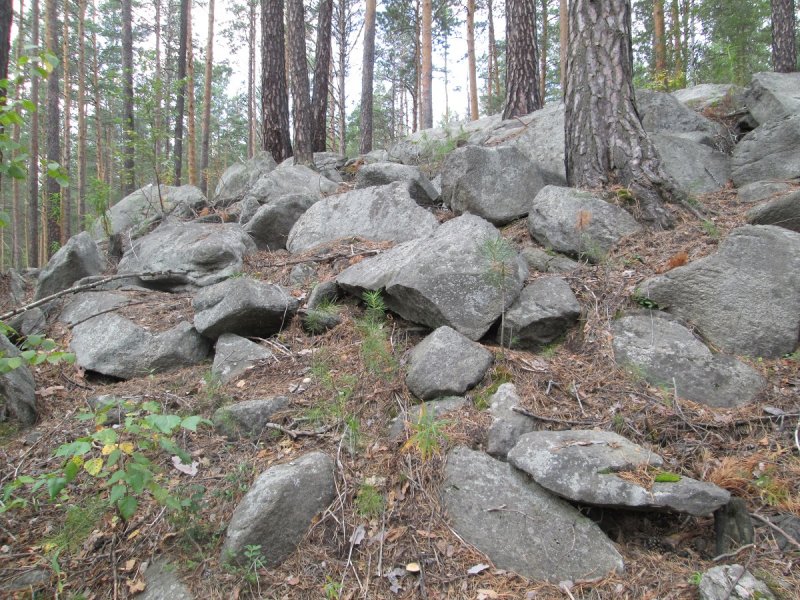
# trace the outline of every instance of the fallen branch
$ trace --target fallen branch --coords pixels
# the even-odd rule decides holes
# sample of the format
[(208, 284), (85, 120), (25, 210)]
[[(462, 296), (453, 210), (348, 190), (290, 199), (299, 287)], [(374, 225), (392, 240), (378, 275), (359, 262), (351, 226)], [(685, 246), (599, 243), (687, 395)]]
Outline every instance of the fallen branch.
[(294, 440), (300, 437), (310, 437), (323, 435), (331, 429), (331, 426), (320, 428), (316, 430), (292, 430), (275, 423), (269, 422), (263, 425), (265, 429), (270, 429), (278, 431), (287, 435)]
[(757, 513), (751, 513), (751, 517), (753, 517), (772, 528), (778, 532), (786, 538), (786, 540), (795, 546), (800, 550), (800, 543), (792, 536), (783, 529), (766, 518)]
[(513, 406), (511, 410), (528, 417), (534, 419), (546, 422), (568, 425), (595, 426), (600, 423), (589, 421), (577, 421), (541, 416), (519, 407)]
[(342, 252), (319, 256), (314, 256), (310, 258), (289, 260), (277, 263), (260, 264), (259, 266), (266, 267), (279, 267), (310, 263), (318, 263), (330, 261), (339, 258), (349, 258), (361, 256), (370, 256), (382, 253), (384, 250), (378, 249), (376, 250), (367, 250), (355, 253), (349, 252)]

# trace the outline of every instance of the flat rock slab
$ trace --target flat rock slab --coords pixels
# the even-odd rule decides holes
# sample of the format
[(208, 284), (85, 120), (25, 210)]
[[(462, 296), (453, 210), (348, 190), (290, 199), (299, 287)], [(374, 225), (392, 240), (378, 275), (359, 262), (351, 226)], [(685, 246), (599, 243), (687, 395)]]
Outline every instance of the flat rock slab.
[(614, 354), (617, 362), (656, 386), (664, 386), (671, 391), (676, 391), (678, 396), (715, 407), (733, 407), (749, 404), (766, 385), (764, 378), (753, 368), (729, 356), (714, 354), (684, 326), (665, 315), (654, 312), (646, 314), (627, 316), (617, 320), (612, 325)]
[(198, 331), (208, 338), (215, 339), (224, 333), (233, 333), (238, 335), (254, 337), (268, 337), (278, 332), (289, 324), (299, 305), (299, 301), (286, 290), (280, 286), (244, 277), (240, 277), (227, 280), (199, 291), (192, 300), (195, 313), (194, 324)]
[(380, 186), (395, 182), (404, 182), (408, 187), (410, 196), (418, 204), (422, 206), (434, 206), (439, 198), (439, 192), (418, 167), (389, 162), (377, 162), (360, 167), (355, 178), (356, 189), (375, 186)]
[(600, 262), (619, 240), (623, 237), (640, 232), (642, 228), (630, 214), (620, 207), (608, 203), (594, 194), (570, 188), (551, 186), (546, 186), (535, 196), (528, 219), (528, 228), (532, 237), (543, 246), (568, 255), (583, 257), (592, 262)]
[(717, 106), (725, 102), (732, 102), (736, 108), (739, 103), (735, 100), (743, 94), (743, 88), (732, 84), (700, 84), (671, 92), (672, 96), (688, 107), (698, 111)]
[(222, 560), (242, 564), (245, 560), (244, 551), (247, 546), (259, 546), (263, 561), (267, 568), (277, 566), (291, 554), (303, 539), (314, 517), (326, 508), (335, 497), (334, 461), (325, 453), (313, 452), (281, 465), (272, 466), (259, 476), (235, 510), (228, 527), (222, 551)]
[(617, 472), (649, 467), (657, 469), (663, 465), (661, 457), (615, 433), (603, 431), (573, 430), (569, 431), (536, 431), (523, 436), (507, 456), (511, 464), (530, 475), (536, 482), (557, 495), (575, 502), (608, 507), (647, 509), (664, 509), (698, 516), (711, 514), (730, 500), (730, 493), (715, 485), (683, 477), (674, 482), (656, 482), (648, 489), (619, 476)]
[(576, 323), (581, 311), (580, 306), (568, 283), (561, 277), (544, 277), (536, 280), (524, 288), (517, 299), (507, 312), (498, 336), (498, 341), (509, 347), (536, 349), (557, 339)]
[(251, 368), (257, 363), (273, 357), (273, 353), (256, 343), (235, 334), (226, 333), (219, 336), (216, 342), (212, 374), (220, 378), (221, 382), (226, 383), (237, 378)]
[(649, 133), (665, 132), (674, 134), (679, 133), (704, 132), (715, 136), (721, 132), (721, 126), (691, 109), (683, 104), (671, 94), (654, 90), (636, 89), (636, 104), (644, 129)]
[(316, 203), (297, 220), (289, 235), (286, 247), (292, 253), (300, 252), (321, 244), (345, 237), (361, 237), (375, 241), (386, 241), (403, 242), (430, 234), (438, 227), (438, 222), (432, 214), (418, 205), (411, 197), (407, 185), (403, 183), (393, 183), (383, 186), (365, 188), (326, 198)]
[(407, 412), (402, 413), (392, 420), (389, 430), (389, 439), (397, 441), (403, 433), (407, 424), (413, 429), (414, 425), (418, 424), (423, 416), (432, 419), (437, 420), (450, 412), (456, 411), (469, 405), (469, 401), (463, 397), (445, 397), (415, 405), (409, 408)]
[(85, 231), (73, 237), (55, 253), (40, 273), (37, 284), (35, 295), (35, 299), (40, 299), (68, 288), (82, 278), (101, 274), (106, 267), (106, 261), (90, 234)]
[(285, 249), (290, 231), (297, 221), (318, 199), (308, 194), (290, 194), (276, 199), (265, 205), (259, 207), (253, 216), (247, 222), (244, 229), (253, 239), (259, 249), (271, 251)]
[(215, 411), (212, 420), (216, 429), (229, 437), (234, 438), (246, 436), (257, 437), (265, 433), (265, 424), (272, 421), (275, 415), (286, 408), (289, 404), (289, 399), (284, 396), (277, 396), (267, 398), (244, 401), (222, 407)]
[(523, 249), (520, 253), (526, 262), (530, 270), (545, 273), (560, 273), (573, 271), (581, 267), (581, 263), (559, 254), (552, 252), (548, 252), (540, 248), (534, 247), (528, 247)]
[(749, 133), (736, 144), (732, 156), (732, 179), (736, 188), (756, 181), (769, 180), (790, 180), (800, 178), (800, 152), (796, 151), (800, 144), (800, 114), (796, 114), (781, 120), (767, 122)]
[(599, 580), (613, 572), (623, 571), (623, 560), (614, 546), (597, 525), (566, 502), (558, 498), (507, 464), (465, 447), (458, 447), (448, 453), (442, 494), (444, 506), (455, 531), (468, 542), (487, 555), (498, 568), (510, 570), (530, 579), (557, 583), (562, 581)]
[(655, 302), (657, 306), (697, 326), (703, 337), (725, 352), (756, 357), (778, 357), (796, 350), (800, 328), (800, 234), (779, 227), (762, 225), (748, 226), (735, 229), (720, 245), (716, 253), (643, 282), (638, 291), (641, 296)]
[(751, 115), (759, 124), (782, 119), (787, 116), (800, 113), (800, 73), (786, 73), (762, 72), (753, 74), (751, 81), (745, 90), (744, 99)]
[(253, 198), (263, 205), (271, 202), (281, 197), (292, 194), (307, 194), (320, 199), (323, 195), (335, 193), (338, 188), (337, 184), (331, 181), (323, 175), (303, 165), (282, 164), (275, 169), (261, 175), (249, 188), (243, 199)]
[(672, 177), (679, 189), (688, 195), (704, 194), (718, 191), (727, 185), (731, 175), (731, 161), (729, 156), (702, 143), (663, 132), (650, 135), (662, 160), (662, 166), (668, 175)]
[(800, 232), (800, 190), (793, 193), (771, 200), (748, 211), (747, 216), (748, 222), (752, 224), (773, 225), (785, 228), (796, 232)]
[(406, 383), (410, 391), (418, 398), (426, 400), (447, 396), (458, 396), (475, 386), (483, 379), (493, 360), (492, 353), (479, 344), (471, 340), (449, 327), (443, 326), (438, 328), (415, 347), (410, 355), (410, 365), (406, 379)]
[(487, 451), (490, 455), (500, 458), (505, 459), (508, 453), (517, 443), (521, 436), (534, 431), (535, 427), (533, 420), (512, 410), (515, 407), (519, 407), (521, 403), (515, 386), (509, 382), (500, 386), (490, 400), (489, 414), (493, 417), (493, 421), (489, 428), (487, 436)]
[[(19, 367), (4, 374), (0, 374), (0, 415), (7, 415), (26, 426), (35, 424), (37, 413), (34, 378), (27, 365), (23, 360)], [(0, 334), (0, 357), (15, 358), (20, 356), (20, 351), (4, 335)]]
[(88, 291), (75, 294), (63, 308), (59, 316), (60, 321), (70, 326), (74, 326), (77, 324), (101, 313), (113, 311), (114, 309), (124, 307), (132, 301), (125, 294), (102, 291)]
[(789, 193), (796, 189), (789, 182), (773, 181), (755, 181), (744, 185), (737, 190), (737, 200), (741, 203), (749, 204), (758, 202), (778, 196)]
[(776, 598), (765, 583), (757, 579), (741, 565), (724, 565), (711, 568), (703, 574), (699, 584), (699, 596), (701, 600), (772, 600)]
[(242, 270), (244, 256), (257, 250), (255, 244), (240, 226), (231, 224), (208, 224), (187, 223), (183, 224), (165, 224), (135, 242), (132, 248), (125, 253), (118, 267), (118, 273), (157, 272), (171, 271), (177, 274), (155, 276), (141, 279), (146, 286), (171, 291), (183, 290), (212, 285), (228, 278)]

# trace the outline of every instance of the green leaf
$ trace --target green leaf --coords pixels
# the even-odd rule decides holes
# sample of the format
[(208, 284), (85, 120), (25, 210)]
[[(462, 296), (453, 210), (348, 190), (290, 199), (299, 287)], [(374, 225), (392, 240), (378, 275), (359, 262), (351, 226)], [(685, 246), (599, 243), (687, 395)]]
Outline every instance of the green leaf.
[(118, 461), (122, 453), (120, 449), (116, 448), (108, 455), (107, 462), (107, 467), (113, 467)]
[(206, 420), (201, 417), (196, 415), (191, 416), (187, 417), (181, 422), (181, 427), (188, 430), (192, 431), (196, 431), (198, 424), (205, 424)]
[(133, 517), (138, 507), (138, 502), (134, 496), (126, 495), (117, 501), (117, 507), (122, 517), (126, 521)]
[(157, 414), (161, 412), (161, 405), (154, 401), (147, 401), (141, 404), (142, 411), (143, 410), (150, 413)]
[(92, 434), (92, 438), (100, 442), (105, 445), (113, 444), (118, 441), (118, 437), (117, 432), (110, 428), (104, 428)]
[(33, 361), (37, 354), (35, 350), (25, 350), (20, 353), (20, 355), (25, 361), (30, 363)]
[(71, 482), (76, 477), (80, 470), (80, 463), (73, 458), (66, 462), (63, 469), (66, 483)]
[(658, 483), (677, 482), (681, 480), (681, 476), (675, 473), (667, 472), (661, 472), (655, 475), (654, 481)]
[(127, 472), (123, 470), (115, 471), (108, 480), (108, 485), (112, 485), (117, 483), (121, 481), (125, 481), (127, 476)]
[(181, 418), (176, 415), (158, 415), (152, 414), (146, 416), (144, 420), (154, 429), (165, 434), (171, 434), (181, 423)]
[(169, 453), (177, 455), (181, 460), (182, 463), (187, 464), (191, 464), (191, 458), (189, 454), (185, 451), (178, 447), (173, 441), (166, 438), (160, 438), (159, 442), (162, 448)]
[(98, 457), (86, 461), (83, 466), (84, 468), (91, 476), (96, 477), (100, 474), (103, 466), (103, 459)]
[(51, 500), (56, 498), (65, 487), (67, 483), (66, 479), (63, 477), (52, 477), (47, 480), (47, 489)]
[(56, 451), (55, 456), (58, 457), (65, 456), (63, 457), (81, 456), (87, 453), (91, 450), (91, 445), (88, 441), (78, 441), (61, 445)]
[(116, 503), (127, 493), (127, 487), (123, 484), (117, 484), (112, 487), (109, 494), (109, 501), (112, 505)]

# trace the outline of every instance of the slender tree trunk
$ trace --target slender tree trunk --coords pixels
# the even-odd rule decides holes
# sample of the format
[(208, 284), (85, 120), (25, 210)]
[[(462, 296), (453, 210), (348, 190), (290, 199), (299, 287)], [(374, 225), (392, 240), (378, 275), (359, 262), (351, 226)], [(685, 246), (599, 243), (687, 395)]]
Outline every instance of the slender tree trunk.
[(795, 5), (794, 0), (771, 0), (772, 12), (772, 51), (773, 67), (775, 72), (789, 73), (797, 71), (796, 20)]
[[(40, 105), (40, 77), (34, 72), (31, 77), (31, 92), (30, 99), (35, 109), (32, 115), (31, 122), (29, 152), (28, 185), (27, 228), (28, 233), (27, 262), (28, 267), (39, 267), (39, 141), (39, 126), (38, 109)], [(31, 43), (35, 46), (39, 46), (39, 31), (40, 9), (39, 0), (32, 0), (31, 35)]]
[(347, 35), (348, 25), (346, 0), (338, 0), (338, 19), (337, 23), (339, 36), (337, 41), (338, 45), (338, 78), (339, 140), (339, 149), (342, 156), (346, 156), (346, 90), (345, 85), (346, 81), (348, 36)]
[[(99, 63), (97, 38), (95, 28), (92, 28), (93, 70), (94, 121), (95, 127), (95, 175), (98, 182), (104, 182), (106, 179), (106, 172), (103, 166), (104, 147), (103, 146), (103, 133), (101, 114), (101, 100), (99, 78)], [(92, 1), (92, 15), (95, 22), (97, 18), (96, 0)]]
[(203, 105), (202, 128), (201, 174), (200, 187), (204, 194), (208, 193), (209, 163), (210, 126), (211, 120), (211, 95), (212, 87), (211, 83), (213, 64), (213, 47), (215, 0), (209, 0), (207, 30), (207, 36), (205, 64)]
[[(22, 264), (23, 249), (26, 247), (24, 242), (25, 220), (24, 209), (22, 202), (21, 181), (15, 177), (12, 182), (12, 246), (13, 250), (12, 263), (13, 268), (19, 268)], [(17, 62), (22, 53), (24, 34), (24, 0), (19, 1), (19, 18), (15, 53)], [(14, 124), (12, 131), (12, 140), (15, 145), (19, 143), (20, 137), (20, 128), (18, 124)], [(21, 97), (22, 86), (16, 85), (15, 90), (15, 100), (19, 101)], [(18, 150), (14, 150), (14, 154), (18, 155)]]
[(668, 90), (667, 73), (665, 24), (664, 7), (663, 0), (653, 0), (653, 7), (654, 35), (654, 54), (655, 58), (653, 78), (658, 89)]
[(155, 18), (155, 61), (154, 92), (155, 96), (154, 100), (153, 123), (154, 134), (153, 139), (153, 146), (154, 168), (160, 174), (161, 142), (163, 137), (162, 124), (162, 106), (163, 88), (162, 71), (161, 42), (161, 0), (154, 0)]
[(539, 94), (542, 104), (544, 104), (546, 95), (547, 73), (547, 63), (549, 40), (549, 0), (542, 0), (541, 6), (542, 16), (542, 35), (540, 47), (539, 84)]
[(162, 107), (163, 135), (163, 161), (166, 169), (171, 160), (172, 155), (171, 134), (172, 125), (171, 122), (171, 101), (173, 86), (174, 60), (175, 49), (174, 44), (174, 19), (172, 18), (173, 10), (173, 0), (167, 0), (166, 9), (166, 19), (164, 37), (164, 80), (163, 85), (166, 95), (163, 99)]
[[(61, 159), (61, 165), (68, 179), (70, 178), (71, 166), (71, 86), (69, 52), (69, 25), (70, 5), (69, 0), (64, 0), (62, 32), (62, 62), (64, 86), (63, 93), (63, 139)], [(72, 235), (72, 210), (71, 187), (69, 183), (61, 188), (61, 208), (62, 218), (61, 245), (65, 244)]]
[[(3, 0), (0, 4), (0, 79), (7, 81), (11, 48), (11, 31), (13, 20), (13, 8), (11, 0)], [(6, 265), (6, 228), (0, 228), (0, 273)], [(13, 255), (15, 247), (14, 225), (12, 215), (11, 247), (11, 258), (9, 262), (13, 265)], [(6, 104), (8, 91), (5, 86), (0, 86), (0, 104)], [(3, 181), (0, 177), (0, 194), (2, 198), (3, 208), (6, 208), (6, 196), (3, 192), (2, 185)], [(4, 126), (0, 125), (0, 133), (4, 133)], [(4, 157), (0, 150), (0, 162)], [(14, 206), (12, 201), (12, 214), (14, 213)]]
[(657, 151), (642, 127), (635, 105), (632, 76), (630, 0), (607, 0), (601, 3), (591, 0), (572, 0), (569, 9), (569, 38), (565, 103), (566, 171), (569, 184), (576, 187), (601, 188), (617, 185), (626, 186), (639, 204), (643, 219), (662, 227), (671, 226), (672, 218), (662, 205), (662, 201), (684, 201), (662, 169)]
[(686, 75), (683, 58), (684, 54), (682, 35), (681, 18), (679, 6), (679, 0), (672, 0), (671, 5), (672, 36), (673, 42), (673, 76), (675, 88), (682, 88), (686, 86)]
[(366, 0), (366, 8), (364, 24), (364, 41), (362, 67), (362, 80), (360, 122), (360, 153), (365, 154), (372, 150), (373, 140), (373, 77), (375, 46), (376, 0)]
[(412, 101), (414, 113), (413, 120), (413, 131), (417, 131), (420, 127), (421, 117), (422, 112), (420, 103), (422, 86), (421, 81), (421, 21), (420, 0), (415, 0), (415, 11), (414, 64), (414, 90), (412, 94)]
[(122, 195), (126, 196), (135, 190), (135, 134), (134, 111), (133, 70), (132, 0), (122, 0), (121, 4), (122, 16), (122, 81), (123, 103), (123, 137), (122, 141), (123, 149), (123, 167), (121, 173)]
[(287, 0), (287, 21), (291, 78), (290, 77), (293, 103), (294, 139), (294, 151), (295, 163), (313, 167), (312, 132), (312, 117), (305, 38), (305, 24), (303, 0)]
[(187, 24), (187, 83), (186, 87), (187, 95), (187, 153), (188, 175), (189, 184), (196, 186), (198, 185), (197, 163), (196, 124), (195, 81), (194, 72), (194, 57), (192, 27), (192, 18), (191, 13), (192, 3), (189, 1)]
[(289, 132), (289, 118), (285, 60), (284, 0), (262, 0), (261, 5), (262, 43), (261, 47), (262, 65), (262, 146), (279, 163), (293, 155)]
[(174, 164), (174, 171), (173, 184), (177, 186), (181, 185), (182, 169), (183, 147), (185, 101), (186, 89), (187, 42), (189, 14), (189, 4), (191, 0), (180, 0), (180, 29), (179, 48), (177, 60), (177, 70), (178, 88), (176, 100), (176, 115), (173, 156)]
[(249, 5), (248, 50), (248, 149), (248, 159), (254, 156), (257, 146), (256, 105), (256, 87), (255, 83), (256, 59), (256, 4), (255, 0), (250, 0)]
[(331, 40), (333, 0), (320, 0), (318, 16), (318, 22), (313, 85), (312, 112), (312, 150), (316, 152), (324, 152), (326, 148), (326, 122), (331, 56)]
[(568, 0), (559, 0), (559, 37), (560, 59), (560, 82), (563, 98), (566, 88), (566, 70), (569, 36)]
[(87, 190), (87, 159), (86, 155), (87, 143), (86, 96), (86, 54), (85, 31), (85, 20), (88, 0), (78, 0), (78, 42), (79, 46), (78, 57), (78, 81), (77, 104), (78, 135), (77, 144), (77, 156), (78, 178), (77, 184), (78, 198), (78, 215), (79, 223), (82, 223), (86, 212), (85, 198)]
[[(61, 159), (60, 136), (60, 116), (59, 103), (60, 99), (59, 84), (59, 74), (54, 71), (47, 79), (46, 130), (47, 164), (57, 164)], [(48, 260), (58, 248), (61, 241), (61, 224), (62, 212), (60, 188), (58, 181), (53, 177), (48, 175), (46, 179), (47, 235), (47, 244), (46, 251)], [(58, 19), (57, 0), (46, 0), (46, 50), (55, 56), (59, 55), (58, 36)]]
[(506, 99), (503, 118), (507, 119), (528, 114), (543, 107), (539, 91), (538, 62), (536, 43), (536, 13), (535, 0), (508, 0), (506, 5), (507, 55)]
[(494, 93), (499, 93), (499, 88), (498, 61), (495, 34), (493, 10), (493, 0), (486, 0), (487, 12), (488, 48), (487, 85), (487, 98), (490, 108), (492, 104)]
[(422, 66), (421, 69), (421, 103), (422, 107), (421, 126), (425, 130), (433, 127), (432, 87), (433, 79), (432, 56), (432, 0), (422, 0), (421, 55)]
[(470, 105), (470, 120), (477, 120), (479, 116), (478, 104), (477, 81), (477, 74), (475, 48), (475, 16), (476, 4), (475, 0), (467, 0), (467, 16), (466, 20), (467, 32), (467, 46), (468, 66)]

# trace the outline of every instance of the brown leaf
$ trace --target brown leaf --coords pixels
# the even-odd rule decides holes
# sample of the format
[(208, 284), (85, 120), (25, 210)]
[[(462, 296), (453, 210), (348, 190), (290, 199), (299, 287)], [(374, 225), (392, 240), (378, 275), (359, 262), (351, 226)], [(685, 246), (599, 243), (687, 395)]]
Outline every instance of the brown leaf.
[(127, 580), (126, 585), (128, 588), (130, 593), (133, 594), (139, 593), (145, 590), (146, 585), (143, 579), (139, 578), (134, 580)]
[(586, 229), (591, 221), (592, 217), (592, 212), (584, 209), (579, 212), (577, 216), (575, 228), (578, 232)]

